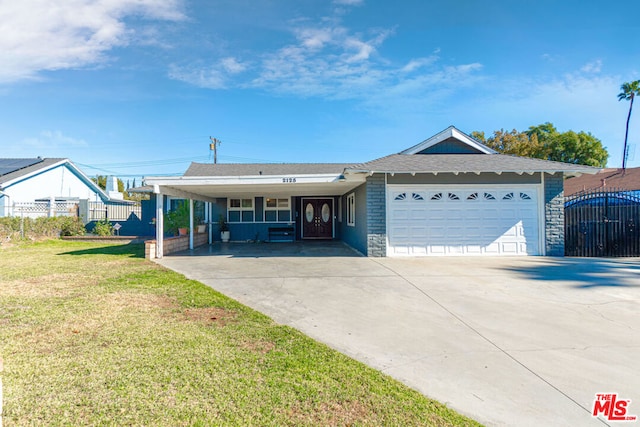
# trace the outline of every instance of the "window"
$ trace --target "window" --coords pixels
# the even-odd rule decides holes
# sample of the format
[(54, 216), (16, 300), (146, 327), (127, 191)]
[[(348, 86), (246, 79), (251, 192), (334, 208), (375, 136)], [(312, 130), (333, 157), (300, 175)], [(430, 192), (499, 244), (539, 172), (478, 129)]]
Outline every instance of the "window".
[(348, 226), (355, 226), (355, 193), (352, 193), (347, 196), (346, 201), (346, 221)]
[(264, 222), (290, 222), (291, 220), (290, 199), (286, 198), (265, 198), (264, 215)]
[(228, 199), (228, 222), (254, 222), (254, 201), (252, 197), (248, 199)]

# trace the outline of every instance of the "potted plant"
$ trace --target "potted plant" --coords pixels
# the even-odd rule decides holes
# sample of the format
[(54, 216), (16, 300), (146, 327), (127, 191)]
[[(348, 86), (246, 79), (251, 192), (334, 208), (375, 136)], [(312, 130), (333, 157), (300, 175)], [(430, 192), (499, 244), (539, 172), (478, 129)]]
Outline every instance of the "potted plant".
[(220, 235), (222, 242), (229, 242), (230, 238), (230, 233), (228, 225), (225, 219), (222, 215), (220, 215), (218, 221), (219, 228), (220, 232)]
[(183, 201), (177, 205), (175, 209), (167, 213), (165, 217), (165, 228), (174, 234), (183, 235), (188, 234), (190, 218), (189, 205), (186, 201)]

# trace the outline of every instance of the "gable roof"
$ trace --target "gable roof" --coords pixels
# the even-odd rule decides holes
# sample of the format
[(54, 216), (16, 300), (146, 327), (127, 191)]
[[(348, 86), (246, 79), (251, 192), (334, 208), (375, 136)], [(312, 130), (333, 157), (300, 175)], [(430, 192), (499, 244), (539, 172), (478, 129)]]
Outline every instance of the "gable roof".
[(575, 194), (585, 190), (611, 188), (620, 191), (633, 191), (640, 190), (640, 167), (628, 168), (624, 170), (616, 168), (611, 168), (603, 169), (596, 174), (592, 175), (585, 175), (568, 179), (565, 182), (565, 195), (567, 196)]
[(355, 173), (361, 172), (374, 173), (478, 173), (486, 172), (501, 173), (530, 173), (541, 172), (554, 173), (561, 172), (567, 174), (593, 174), (599, 171), (599, 168), (538, 159), (499, 154), (483, 155), (453, 154), (431, 155), (420, 155), (394, 154), (346, 169), (346, 172)]
[(4, 174), (0, 174), (0, 185), (12, 183), (15, 180), (59, 165), (69, 160), (64, 158), (46, 158), (42, 159), (38, 158), (32, 158), (30, 159), (0, 159), (0, 163), (7, 166)]
[(475, 139), (462, 132), (453, 126), (449, 126), (448, 128), (429, 138), (416, 145), (405, 150), (398, 154), (412, 155), (418, 154), (449, 140), (456, 140), (470, 148), (475, 154), (496, 154), (497, 152), (481, 143)]
[[(89, 187), (98, 194), (103, 201), (110, 200), (109, 196), (94, 182), (77, 167), (67, 158), (47, 158), (41, 159), (0, 159), (0, 160), (40, 160), (25, 167), (20, 168), (16, 168), (12, 171), (0, 176), (0, 190), (4, 189), (10, 186), (34, 176), (63, 165), (68, 168)], [(15, 162), (15, 164), (20, 164), (24, 165), (30, 162)]]

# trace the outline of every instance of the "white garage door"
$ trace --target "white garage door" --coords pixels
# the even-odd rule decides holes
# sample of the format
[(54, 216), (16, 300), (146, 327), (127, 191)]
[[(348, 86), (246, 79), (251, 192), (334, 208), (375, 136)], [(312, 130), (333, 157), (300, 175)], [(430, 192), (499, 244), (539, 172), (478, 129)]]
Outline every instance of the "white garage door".
[(466, 186), (462, 187), (444, 186), (407, 186), (389, 185), (387, 193), (389, 256), (452, 255), (540, 255), (539, 230), (538, 190), (536, 186)]

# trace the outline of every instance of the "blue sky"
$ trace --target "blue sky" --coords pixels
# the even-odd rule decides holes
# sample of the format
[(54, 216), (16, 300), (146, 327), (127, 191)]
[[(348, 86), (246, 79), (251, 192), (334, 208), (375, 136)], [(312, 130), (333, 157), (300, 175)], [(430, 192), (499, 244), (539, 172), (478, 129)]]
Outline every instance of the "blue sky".
[[(452, 125), (465, 132), (524, 129), (548, 121), (562, 130), (589, 131), (602, 140), (610, 153), (609, 167), (620, 167), (628, 102), (617, 101), (620, 84), (640, 78), (640, 43), (636, 1), (534, 1), (512, 0), (477, 1), (257, 0), (0, 0), (0, 157), (69, 157), (88, 174), (113, 174), (124, 177), (183, 173), (191, 161), (210, 162), (209, 135), (221, 140), (218, 162), (362, 162), (403, 150)], [(640, 144), (640, 103), (630, 127), (630, 144)], [(640, 146), (627, 165), (640, 167)]]

